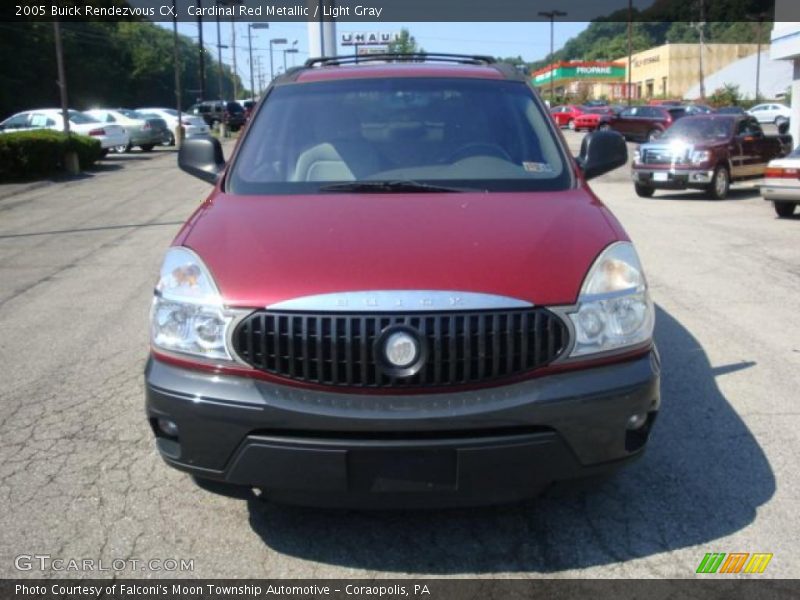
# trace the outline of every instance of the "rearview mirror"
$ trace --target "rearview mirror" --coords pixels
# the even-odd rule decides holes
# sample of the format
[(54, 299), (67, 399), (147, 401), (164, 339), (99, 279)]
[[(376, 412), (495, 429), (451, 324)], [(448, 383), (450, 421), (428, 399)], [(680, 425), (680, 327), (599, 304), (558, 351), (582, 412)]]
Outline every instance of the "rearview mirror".
[(579, 156), (576, 159), (583, 172), (585, 179), (592, 179), (624, 165), (628, 162), (627, 146), (623, 137), (615, 131), (596, 131), (585, 136), (582, 142)]
[(179, 168), (187, 173), (210, 183), (215, 183), (225, 167), (225, 162), (221, 145), (218, 139), (210, 137), (196, 137), (185, 139), (178, 153), (178, 162)]

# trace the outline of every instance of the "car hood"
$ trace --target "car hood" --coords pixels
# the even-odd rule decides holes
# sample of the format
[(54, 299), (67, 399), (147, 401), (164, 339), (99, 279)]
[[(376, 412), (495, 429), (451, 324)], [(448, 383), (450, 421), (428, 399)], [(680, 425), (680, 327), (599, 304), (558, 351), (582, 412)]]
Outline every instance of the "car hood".
[(344, 194), (273, 196), (235, 196), (213, 193), (186, 224), (174, 243), (192, 248), (206, 263), (229, 306), (259, 307), (302, 296), (349, 291), (378, 290), (436, 290), (482, 292), (518, 298), (537, 304), (573, 304), (590, 264), (607, 244), (626, 237), (613, 216), (586, 188), (565, 191), (528, 193)]

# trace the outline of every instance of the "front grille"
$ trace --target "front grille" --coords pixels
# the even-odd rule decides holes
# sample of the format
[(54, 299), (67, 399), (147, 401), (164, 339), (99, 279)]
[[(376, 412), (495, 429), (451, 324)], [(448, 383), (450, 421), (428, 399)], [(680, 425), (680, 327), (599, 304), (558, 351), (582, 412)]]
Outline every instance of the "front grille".
[(645, 164), (680, 164), (689, 162), (688, 151), (674, 151), (668, 148), (655, 148), (651, 149), (642, 149), (642, 162)]
[[(531, 371), (551, 362), (561, 354), (568, 344), (568, 331), (561, 319), (545, 308), (499, 311), (415, 313), (411, 314), (323, 313), (308, 314), (292, 312), (258, 311), (245, 318), (237, 325), (232, 338), (234, 351), (246, 363), (259, 370), (297, 381), (333, 386), (379, 388), (384, 387), (408, 388), (482, 383)], [(386, 373), (375, 355), (374, 342), (385, 329), (401, 324), (416, 330), (427, 351), (425, 361), (417, 373), (407, 377), (396, 377)]]

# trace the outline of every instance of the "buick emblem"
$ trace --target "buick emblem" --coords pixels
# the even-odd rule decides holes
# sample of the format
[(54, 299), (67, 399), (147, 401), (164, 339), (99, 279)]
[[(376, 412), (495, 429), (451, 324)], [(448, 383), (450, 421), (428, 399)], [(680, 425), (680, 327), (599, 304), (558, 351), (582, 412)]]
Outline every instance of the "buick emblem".
[(418, 340), (409, 333), (405, 331), (397, 331), (387, 336), (384, 346), (384, 355), (388, 364), (401, 369), (409, 367), (417, 361), (420, 352)]

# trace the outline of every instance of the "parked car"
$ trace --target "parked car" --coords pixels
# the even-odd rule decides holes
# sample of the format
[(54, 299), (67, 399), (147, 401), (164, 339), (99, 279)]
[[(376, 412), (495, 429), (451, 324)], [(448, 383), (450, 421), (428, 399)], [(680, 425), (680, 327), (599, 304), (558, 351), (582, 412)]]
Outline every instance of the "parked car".
[(775, 211), (778, 216), (783, 218), (792, 216), (796, 208), (800, 203), (800, 145), (785, 157), (772, 160), (768, 164), (764, 174), (764, 179), (760, 187), (761, 194), (765, 200), (773, 202)]
[(701, 189), (712, 199), (723, 199), (727, 196), (731, 182), (762, 177), (766, 166), (770, 160), (784, 155), (785, 136), (766, 136), (756, 120), (749, 116), (721, 115), (714, 114), (683, 118), (671, 127), (662, 138), (654, 142), (642, 145), (635, 154), (633, 164), (633, 176), (636, 193), (642, 197), (651, 197), (656, 189), (680, 190), (685, 189)]
[(248, 122), (256, 105), (256, 100), (246, 100), (241, 103), (244, 109), (245, 113), (245, 118)]
[[(104, 155), (111, 149), (117, 146), (126, 145), (129, 141), (129, 136), (121, 125), (103, 123), (91, 116), (76, 110), (68, 110), (70, 130), (75, 133), (90, 136), (99, 141)], [(61, 109), (39, 109), (18, 113), (0, 123), (0, 131), (4, 132), (39, 129), (48, 129), (63, 131), (64, 127), (63, 114)]]
[(575, 129), (575, 119), (585, 112), (586, 108), (575, 105), (562, 105), (550, 109), (550, 112), (553, 118), (559, 127), (567, 127), (571, 129)]
[(674, 107), (681, 106), (684, 104), (683, 101), (672, 99), (674, 100), (664, 100), (656, 99), (654, 100), (650, 100), (648, 103), (649, 106)]
[[(178, 114), (177, 110), (169, 108), (156, 108), (139, 108), (135, 111), (145, 115), (152, 115), (164, 119), (170, 131), (169, 139), (165, 143), (165, 145), (175, 146), (175, 132), (178, 126)], [(209, 134), (209, 127), (202, 118), (184, 113), (181, 113), (181, 123), (184, 128), (185, 136), (189, 137)]]
[(717, 108), (714, 112), (717, 114), (738, 115), (746, 115), (748, 114), (743, 107), (737, 106), (726, 106)]
[(246, 121), (244, 108), (238, 102), (230, 101), (226, 102), (218, 101), (206, 101), (190, 106), (187, 113), (200, 117), (211, 127), (216, 127), (218, 123), (223, 123), (232, 131), (236, 131), (242, 127)]
[(586, 108), (583, 113), (574, 118), (573, 125), (573, 129), (576, 131), (593, 131), (597, 129), (602, 115), (613, 115), (614, 111), (611, 107), (605, 106), (603, 107)]
[(588, 187), (587, 180), (627, 163), (626, 143), (614, 131), (588, 134), (574, 160), (540, 97), (518, 70), (483, 57), (426, 55), (435, 62), (352, 64), (353, 57), (314, 59), (274, 81), (227, 164), (218, 138), (188, 138), (178, 154), (179, 167), (215, 186), (166, 252), (151, 311), (151, 351), (145, 374), (147, 412), (159, 451), (168, 464), (202, 478), (255, 487), (271, 500), (319, 505), (399, 507), (496, 503), (534, 495), (550, 482), (613, 470), (642, 453), (659, 407), (659, 361), (652, 339), (654, 312), (640, 260), (622, 227)]
[(678, 119), (686, 115), (686, 109), (682, 106), (670, 106), (665, 107), (659, 106), (634, 106), (626, 107), (618, 113), (613, 113), (601, 116), (597, 127), (601, 130), (612, 129), (622, 134), (626, 139), (636, 141), (653, 141), (659, 137)]
[(776, 103), (763, 103), (755, 106), (749, 109), (747, 113), (757, 119), (759, 123), (773, 123), (777, 124), (780, 118), (788, 119), (791, 114), (791, 110), (787, 105)]
[(692, 116), (696, 115), (709, 114), (715, 111), (709, 106), (702, 104), (693, 104), (685, 105), (686, 116)]
[(118, 152), (128, 152), (137, 145), (143, 152), (150, 152), (155, 146), (169, 141), (171, 134), (164, 119), (155, 116), (143, 114), (129, 109), (92, 109), (84, 112), (104, 123), (115, 123), (123, 127), (129, 136), (129, 142), (125, 145), (120, 145), (114, 149)]

